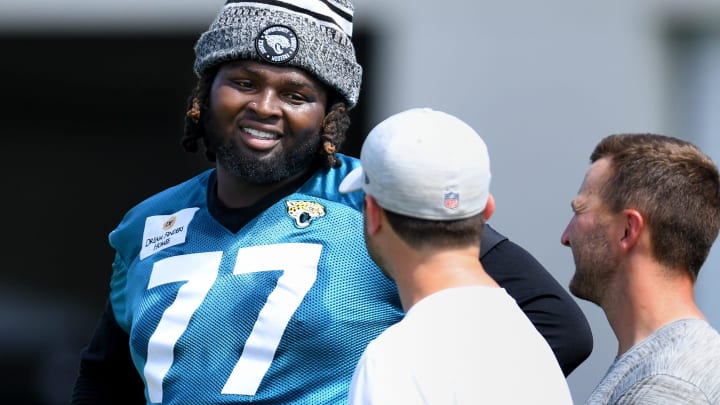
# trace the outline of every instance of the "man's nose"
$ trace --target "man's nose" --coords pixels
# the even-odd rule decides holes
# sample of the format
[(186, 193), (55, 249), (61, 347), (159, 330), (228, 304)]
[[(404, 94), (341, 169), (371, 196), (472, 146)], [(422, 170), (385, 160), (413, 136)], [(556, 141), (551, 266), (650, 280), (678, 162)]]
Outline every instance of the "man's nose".
[(267, 89), (257, 93), (255, 98), (249, 103), (249, 107), (260, 117), (264, 118), (279, 115), (280, 113), (280, 105), (281, 101), (277, 93), (271, 89)]

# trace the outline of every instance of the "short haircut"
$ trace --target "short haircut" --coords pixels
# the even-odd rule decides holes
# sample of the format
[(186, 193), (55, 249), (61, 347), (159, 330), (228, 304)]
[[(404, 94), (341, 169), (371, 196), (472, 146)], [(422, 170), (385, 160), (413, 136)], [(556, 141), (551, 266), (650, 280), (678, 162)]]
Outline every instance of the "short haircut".
[(402, 240), (415, 249), (440, 247), (438, 248), (458, 248), (472, 246), (479, 246), (485, 221), (482, 213), (464, 219), (454, 220), (428, 220), (411, 217), (390, 211), (384, 210), (389, 224)]
[(687, 269), (694, 281), (707, 257), (720, 229), (720, 180), (717, 167), (698, 147), (689, 142), (668, 136), (647, 133), (643, 134), (617, 134), (608, 136), (600, 141), (590, 156), (591, 163), (607, 157), (610, 163), (610, 172), (607, 180), (600, 192), (603, 200), (612, 212), (618, 213), (627, 208), (635, 209), (641, 213), (650, 233), (652, 254), (659, 262), (670, 267)]

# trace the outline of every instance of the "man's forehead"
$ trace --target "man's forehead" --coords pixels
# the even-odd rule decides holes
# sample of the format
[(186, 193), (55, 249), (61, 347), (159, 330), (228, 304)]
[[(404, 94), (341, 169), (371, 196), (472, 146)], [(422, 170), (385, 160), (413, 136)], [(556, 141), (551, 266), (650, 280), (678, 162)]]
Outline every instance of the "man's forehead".
[(584, 178), (577, 196), (572, 200), (571, 205), (574, 210), (592, 204), (594, 200), (598, 200), (595, 202), (601, 202), (600, 196), (600, 192), (607, 179), (610, 163), (608, 159), (601, 159), (591, 164), (591, 165), (586, 172)]
[(606, 181), (609, 174), (610, 166), (610, 159), (604, 158), (593, 162), (586, 172), (584, 179), (583, 184), (581, 189), (587, 189), (590, 191), (597, 189)]

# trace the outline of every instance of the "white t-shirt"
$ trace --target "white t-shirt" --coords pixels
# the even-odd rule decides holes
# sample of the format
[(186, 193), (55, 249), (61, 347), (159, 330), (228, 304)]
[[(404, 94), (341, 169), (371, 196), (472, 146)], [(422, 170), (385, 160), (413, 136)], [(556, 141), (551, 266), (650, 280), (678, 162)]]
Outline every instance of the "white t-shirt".
[(350, 405), (368, 404), (497, 404), (572, 405), (572, 398), (562, 371), (549, 345), (512, 298), (501, 288), (474, 286), (443, 290), (425, 298), (414, 305), (400, 322), (390, 327), (368, 345), (355, 370), (348, 397)]

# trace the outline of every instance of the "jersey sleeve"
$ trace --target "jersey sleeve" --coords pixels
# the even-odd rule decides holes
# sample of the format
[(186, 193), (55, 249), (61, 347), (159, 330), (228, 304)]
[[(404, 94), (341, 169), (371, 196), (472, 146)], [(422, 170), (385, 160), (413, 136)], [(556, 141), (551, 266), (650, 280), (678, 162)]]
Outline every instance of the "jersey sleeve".
[(516, 301), (526, 315), (550, 345), (566, 377), (579, 366), (592, 353), (593, 339), (589, 324), (580, 308), (570, 295), (544, 267), (526, 250), (505, 237), (486, 224), (482, 242), (492, 246), (485, 247), (486, 253), (480, 258), (484, 268)]

